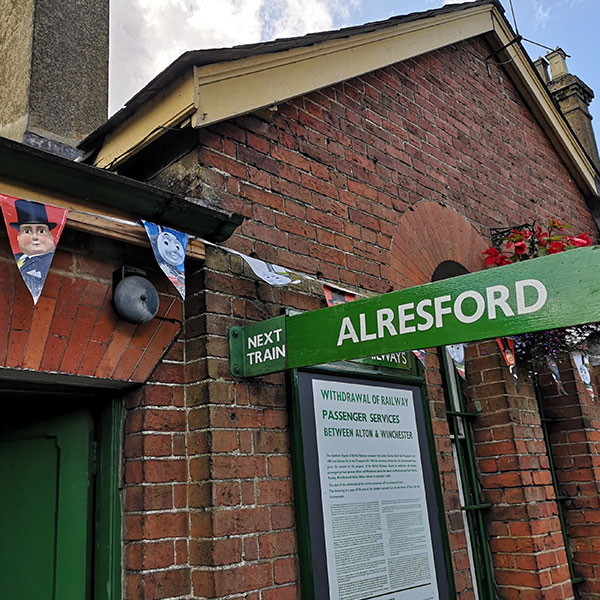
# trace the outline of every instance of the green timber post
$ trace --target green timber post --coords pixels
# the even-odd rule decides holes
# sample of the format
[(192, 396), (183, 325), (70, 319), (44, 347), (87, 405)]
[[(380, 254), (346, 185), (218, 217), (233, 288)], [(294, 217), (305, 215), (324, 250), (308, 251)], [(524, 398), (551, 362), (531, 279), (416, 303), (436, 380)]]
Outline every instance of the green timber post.
[(96, 434), (99, 439), (96, 450), (96, 465), (97, 475), (96, 484), (95, 553), (94, 578), (94, 598), (101, 600), (118, 600), (121, 596), (121, 504), (119, 492), (121, 453), (122, 402), (118, 400), (111, 400), (101, 410)]

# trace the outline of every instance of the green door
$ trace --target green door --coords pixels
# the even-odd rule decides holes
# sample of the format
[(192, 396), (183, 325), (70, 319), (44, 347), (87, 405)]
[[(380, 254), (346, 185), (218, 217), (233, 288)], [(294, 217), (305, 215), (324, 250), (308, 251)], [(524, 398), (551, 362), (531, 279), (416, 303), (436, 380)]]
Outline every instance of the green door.
[(0, 598), (15, 600), (84, 600), (90, 597), (91, 549), (92, 469), (94, 421), (91, 411), (79, 408), (57, 409), (56, 397), (37, 404), (30, 396), (9, 399), (5, 404), (10, 406), (0, 426), (0, 480), (2, 487), (0, 497)]

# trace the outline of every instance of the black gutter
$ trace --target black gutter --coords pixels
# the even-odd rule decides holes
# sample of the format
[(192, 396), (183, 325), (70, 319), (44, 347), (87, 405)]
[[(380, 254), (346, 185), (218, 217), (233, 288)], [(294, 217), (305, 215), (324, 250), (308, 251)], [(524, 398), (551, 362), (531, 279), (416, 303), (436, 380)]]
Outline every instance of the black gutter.
[(184, 197), (156, 187), (130, 179), (106, 170), (73, 161), (0, 137), (0, 174), (12, 180), (79, 199), (83, 202), (96, 204), (123, 211), (131, 215), (133, 220), (141, 218), (174, 228), (213, 242), (222, 242), (228, 239), (243, 221), (243, 216), (210, 206), (202, 199)]

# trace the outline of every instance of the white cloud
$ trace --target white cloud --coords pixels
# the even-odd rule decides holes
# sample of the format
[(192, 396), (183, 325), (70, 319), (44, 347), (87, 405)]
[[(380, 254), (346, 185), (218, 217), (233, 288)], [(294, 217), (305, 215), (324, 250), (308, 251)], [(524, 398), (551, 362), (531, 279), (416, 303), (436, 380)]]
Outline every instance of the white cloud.
[(533, 28), (534, 31), (545, 28), (548, 21), (551, 17), (551, 7), (546, 5), (543, 0), (533, 0), (534, 15)]
[(331, 29), (336, 22), (344, 22), (349, 16), (350, 10), (359, 5), (359, 0), (111, 0), (110, 113), (114, 112), (130, 97), (186, 50), (231, 46), (305, 34), (309, 32)]

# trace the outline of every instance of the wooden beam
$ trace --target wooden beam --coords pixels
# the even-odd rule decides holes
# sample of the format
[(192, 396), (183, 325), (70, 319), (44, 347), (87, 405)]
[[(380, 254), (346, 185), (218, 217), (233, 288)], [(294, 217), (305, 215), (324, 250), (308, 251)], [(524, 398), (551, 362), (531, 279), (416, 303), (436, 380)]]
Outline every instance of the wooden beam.
[[(124, 212), (108, 210), (104, 207), (99, 207), (40, 189), (24, 186), (0, 179), (0, 193), (69, 209), (66, 226), (76, 230), (143, 247), (151, 247), (145, 228), (133, 221), (131, 215)], [(205, 260), (205, 245), (201, 240), (190, 238), (186, 255), (187, 259)]]
[(435, 17), (407, 22), (372, 33), (360, 34), (296, 49), (194, 68), (197, 110), (192, 117), (192, 126), (199, 127), (266, 108), (287, 100), (408, 59), (475, 36), (490, 32), (493, 28), (490, 5), (472, 8), (467, 13), (448, 13)]

